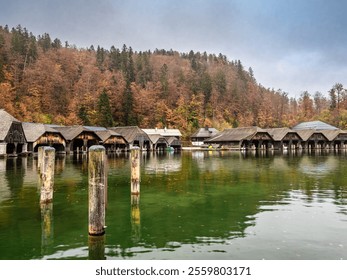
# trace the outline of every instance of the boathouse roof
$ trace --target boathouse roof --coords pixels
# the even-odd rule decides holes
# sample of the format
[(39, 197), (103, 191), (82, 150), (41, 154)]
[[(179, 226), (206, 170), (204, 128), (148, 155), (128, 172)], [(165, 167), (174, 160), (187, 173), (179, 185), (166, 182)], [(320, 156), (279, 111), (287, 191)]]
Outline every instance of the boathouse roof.
[(322, 132), (325, 137), (330, 141), (332, 141), (343, 131), (338, 129), (339, 130), (321, 130), (318, 132)]
[(181, 137), (182, 135), (179, 129), (166, 129), (168, 128), (160, 129), (156, 128), (154, 129), (141, 129), (148, 135), (158, 135), (158, 134), (165, 137), (172, 137), (170, 136), (177, 137)]
[(0, 109), (0, 141), (3, 141), (7, 135), (9, 131), (12, 124), (12, 122), (16, 122), (20, 123), (20, 121), (19, 120), (15, 118), (3, 109)]
[(312, 121), (308, 122), (303, 122), (298, 124), (291, 129), (296, 130), (305, 130), (309, 129), (318, 130), (338, 130), (338, 128), (324, 122), (320, 121)]
[(287, 127), (282, 127), (284, 128), (274, 128), (266, 129), (266, 130), (271, 136), (274, 140), (275, 141), (279, 141), (283, 140), (284, 137), (289, 133), (293, 133), (297, 134), (297, 132)]
[(318, 131), (314, 129), (306, 129), (304, 130), (298, 130), (297, 132), (302, 139), (304, 141), (308, 141), (311, 136), (316, 133), (320, 133), (326, 138), (327, 138), (323, 132), (324, 131)]
[(189, 137), (193, 138), (207, 138), (215, 136), (219, 131), (218, 130), (214, 128), (204, 127), (205, 128), (200, 128), (194, 133)]
[(148, 136), (152, 143), (155, 144), (160, 140), (164, 140), (166, 143), (166, 138), (162, 136), (159, 134), (149, 134)]
[(63, 135), (53, 127), (49, 125), (40, 123), (35, 123), (23, 122), (22, 124), (25, 136), (28, 142), (34, 142), (40, 138), (43, 134), (47, 132), (56, 133), (60, 135)]
[(66, 140), (71, 141), (83, 132), (90, 132), (94, 133), (99, 139), (99, 137), (93, 130), (89, 129), (88, 128), (81, 125), (76, 125), (74, 126), (54, 126), (55, 129), (61, 133)]
[(114, 137), (121, 139), (121, 143), (122, 142), (125, 144), (127, 142), (124, 137), (120, 134), (114, 131), (105, 129), (106, 130), (99, 130), (95, 131), (95, 132), (100, 139), (104, 142), (108, 140), (109, 138)]
[(259, 128), (260, 127), (254, 126), (252, 127), (248, 127), (236, 128), (226, 129), (215, 136), (205, 141), (208, 142), (238, 142), (244, 140), (250, 140), (259, 132), (268, 133), (267, 130)]
[(111, 127), (107, 129), (109, 129), (116, 132), (120, 134), (125, 138), (128, 143), (132, 143), (136, 140), (138, 140), (141, 138), (145, 140), (150, 140), (148, 137), (148, 135), (138, 127), (136, 126), (129, 126), (125, 127)]

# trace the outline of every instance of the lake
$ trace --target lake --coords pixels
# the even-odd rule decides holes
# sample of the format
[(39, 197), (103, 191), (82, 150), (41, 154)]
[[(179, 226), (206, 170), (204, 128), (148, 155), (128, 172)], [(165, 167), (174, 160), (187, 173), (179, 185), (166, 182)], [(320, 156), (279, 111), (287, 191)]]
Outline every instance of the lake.
[(88, 175), (86, 155), (56, 156), (54, 202), (46, 207), (39, 207), (39, 178), (36, 158), (30, 157), (0, 159), (0, 259), (222, 259), (270, 260), (317, 259), (328, 260), (347, 259), (347, 153), (276, 154), (247, 153), (220, 151), (183, 151), (179, 153), (142, 153), (141, 158), (141, 193), (138, 201), (130, 196), (130, 173), (129, 154), (112, 155), (108, 156), (108, 200), (106, 214), (106, 234), (101, 237), (88, 237)]

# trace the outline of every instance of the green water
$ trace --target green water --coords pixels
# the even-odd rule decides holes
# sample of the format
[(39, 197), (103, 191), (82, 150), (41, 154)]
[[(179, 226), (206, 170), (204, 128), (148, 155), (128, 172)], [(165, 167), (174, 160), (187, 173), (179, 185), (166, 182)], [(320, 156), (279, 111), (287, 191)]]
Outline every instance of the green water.
[(183, 152), (179, 154), (143, 154), (141, 165), (141, 191), (139, 204), (131, 204), (129, 156), (125, 155), (108, 157), (108, 205), (106, 215), (106, 235), (100, 238), (88, 237), (88, 186), (86, 157), (67, 156), (56, 159), (54, 202), (46, 209), (41, 209), (39, 202), (39, 182), (35, 159), (31, 157), (0, 159), (0, 259), (325, 259), (347, 259), (347, 154), (277, 155), (244, 154), (237, 152)]

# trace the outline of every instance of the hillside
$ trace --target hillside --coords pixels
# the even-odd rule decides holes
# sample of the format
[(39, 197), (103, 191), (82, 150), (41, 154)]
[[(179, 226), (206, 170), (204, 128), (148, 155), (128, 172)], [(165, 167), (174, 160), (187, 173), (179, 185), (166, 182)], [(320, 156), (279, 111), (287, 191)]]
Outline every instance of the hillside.
[(312, 97), (308, 92), (304, 92), (298, 101), (289, 97), (286, 92), (267, 89), (258, 84), (251, 68), (246, 70), (240, 60), (230, 60), (223, 54), (211, 54), (197, 52), (181, 53), (171, 50), (135, 51), (125, 45), (119, 49), (113, 46), (109, 50), (99, 46), (81, 49), (62, 42), (58, 39), (52, 40), (47, 32), (37, 37), (21, 26), (10, 29), (6, 26), (0, 28), (0, 106), (22, 121), (28, 121), (69, 125), (74, 124), (109, 126), (137, 125), (142, 128), (164, 127), (179, 128), (184, 135), (189, 135), (199, 127), (212, 126), (221, 129), (229, 127), (257, 125), (263, 127), (291, 126), (298, 122), (317, 118), (345, 128), (347, 116), (343, 97), (346, 90), (333, 86), (330, 101), (318, 92)]

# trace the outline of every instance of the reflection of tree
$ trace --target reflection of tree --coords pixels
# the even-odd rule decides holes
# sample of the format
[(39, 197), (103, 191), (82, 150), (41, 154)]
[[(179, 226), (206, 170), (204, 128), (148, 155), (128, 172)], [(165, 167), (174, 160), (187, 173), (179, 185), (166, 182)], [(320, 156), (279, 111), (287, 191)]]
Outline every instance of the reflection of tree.
[[(190, 153), (178, 155), (163, 155), (144, 154), (142, 159), (141, 196), (141, 208), (131, 203), (130, 188), (130, 171), (129, 158), (125, 156), (109, 157), (108, 206), (106, 215), (107, 241), (92, 252), (103, 252), (107, 257), (122, 258), (141, 256), (140, 252), (151, 251), (155, 248), (162, 250), (174, 250), (182, 244), (209, 244), (215, 240), (222, 242), (235, 238), (241, 238), (247, 235), (247, 227), (256, 224), (260, 212), (276, 209), (276, 205), (290, 202), (294, 194), (305, 194), (296, 196), (305, 203), (313, 203), (326, 198), (335, 203), (339, 212), (346, 214), (346, 190), (347, 180), (344, 174), (347, 165), (344, 158), (323, 155), (315, 156), (279, 156), (253, 155), (244, 157), (239, 153), (208, 153), (195, 157)], [(31, 177), (27, 176), (24, 180), (15, 176), (23, 177), (20, 159), (8, 159), (10, 163), (5, 170), (5, 178), (11, 192), (12, 198), (0, 202), (0, 232), (11, 233), (6, 240), (0, 240), (1, 258), (15, 259), (48, 258), (88, 258), (88, 208), (87, 174), (82, 167), (82, 162), (67, 156), (64, 169), (56, 176), (54, 203), (54, 240), (46, 246), (44, 255), (41, 251), (41, 239), (42, 233), (38, 193), (36, 188), (27, 188), (28, 184), (35, 185), (36, 181), (28, 182)], [(146, 172), (146, 164), (151, 164), (152, 158), (163, 164), (167, 161), (173, 160), (180, 163), (181, 168), (172, 172), (154, 174)]]

